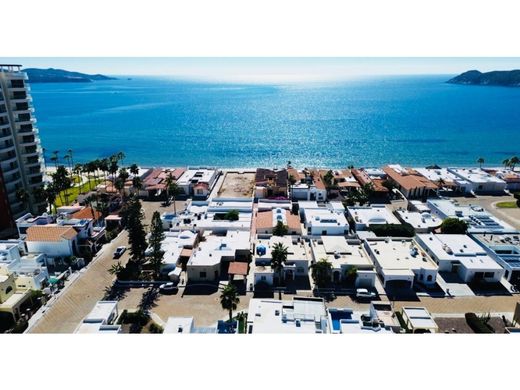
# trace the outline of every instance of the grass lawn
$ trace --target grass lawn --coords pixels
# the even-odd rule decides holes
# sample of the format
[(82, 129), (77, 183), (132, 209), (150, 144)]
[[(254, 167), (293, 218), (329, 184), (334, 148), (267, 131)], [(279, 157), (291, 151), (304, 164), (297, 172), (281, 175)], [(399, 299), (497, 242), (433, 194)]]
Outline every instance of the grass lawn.
[[(73, 187), (67, 190), (68, 196), (69, 204), (73, 203), (77, 198), (80, 193), (88, 192), (90, 188), (94, 189), (96, 185), (100, 183), (102, 180), (91, 179), (89, 188), (89, 182), (84, 184), (79, 187)], [(64, 204), (66, 200), (65, 197), (65, 193), (66, 192), (62, 191), (59, 196), (56, 197), (56, 204), (55, 202), (56, 207), (64, 206), (60, 197), (64, 199), (63, 200)]]
[(495, 205), (499, 208), (518, 208), (516, 201), (503, 201), (505, 202), (500, 202)]

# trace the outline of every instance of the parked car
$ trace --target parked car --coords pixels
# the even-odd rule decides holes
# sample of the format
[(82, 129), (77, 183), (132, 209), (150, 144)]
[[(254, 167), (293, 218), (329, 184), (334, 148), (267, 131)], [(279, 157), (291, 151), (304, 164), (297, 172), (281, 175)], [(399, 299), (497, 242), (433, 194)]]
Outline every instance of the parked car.
[(172, 293), (178, 291), (178, 288), (176, 284), (177, 283), (169, 282), (159, 286), (159, 289), (161, 293)]
[(122, 255), (126, 250), (126, 246), (120, 246), (116, 248), (113, 255), (115, 259), (117, 259), (121, 257)]
[(359, 288), (357, 289), (356, 290), (356, 298), (361, 299), (371, 299), (376, 297), (376, 293), (372, 292), (365, 288)]

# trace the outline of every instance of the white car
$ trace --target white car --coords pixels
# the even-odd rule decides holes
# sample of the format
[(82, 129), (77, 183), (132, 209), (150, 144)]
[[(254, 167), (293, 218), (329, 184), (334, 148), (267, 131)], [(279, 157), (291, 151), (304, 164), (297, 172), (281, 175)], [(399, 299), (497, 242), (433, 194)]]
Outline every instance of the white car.
[(178, 291), (178, 288), (175, 283), (171, 282), (169, 282), (159, 286), (159, 290), (163, 293), (167, 293), (174, 292)]
[(376, 294), (373, 292), (367, 290), (369, 289), (363, 288), (359, 288), (357, 289), (356, 290), (356, 298), (361, 299), (371, 299), (376, 297)]
[(113, 256), (117, 259), (121, 257), (122, 255), (126, 250), (126, 246), (120, 246), (119, 248), (118, 246), (114, 252)]

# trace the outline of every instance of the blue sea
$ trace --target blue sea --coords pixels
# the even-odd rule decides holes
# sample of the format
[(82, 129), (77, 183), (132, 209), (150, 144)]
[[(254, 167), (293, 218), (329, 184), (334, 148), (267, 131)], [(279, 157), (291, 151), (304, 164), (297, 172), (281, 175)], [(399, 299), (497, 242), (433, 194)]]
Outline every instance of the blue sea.
[(49, 159), (51, 151), (60, 150), (62, 157), (68, 149), (73, 149), (75, 161), (79, 162), (106, 156), (121, 150), (127, 155), (125, 162), (136, 162), (143, 166), (165, 166), (208, 165), (227, 167), (284, 166), (289, 159), (295, 166), (343, 167), (348, 166), (378, 166), (388, 163), (398, 163), (414, 165), (476, 165), (476, 158), (483, 157), (488, 165), (496, 165), (506, 158), (520, 154), (520, 88), (463, 86), (444, 83), (453, 75), (433, 76), (397, 76), (366, 78), (331, 84), (252, 85), (191, 82), (164, 78), (136, 77), (89, 83), (69, 83), (35, 84), (31, 86), (34, 106), (42, 143)]

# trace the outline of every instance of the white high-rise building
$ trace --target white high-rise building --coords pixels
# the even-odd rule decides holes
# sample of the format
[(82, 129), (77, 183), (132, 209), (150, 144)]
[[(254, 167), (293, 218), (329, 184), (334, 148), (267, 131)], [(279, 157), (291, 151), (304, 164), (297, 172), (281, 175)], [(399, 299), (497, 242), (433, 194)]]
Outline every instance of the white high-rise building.
[[(16, 218), (27, 212), (38, 214), (45, 210), (46, 202), (36, 201), (32, 190), (43, 185), (44, 160), (38, 130), (35, 126), (34, 110), (26, 73), (21, 71), (21, 65), (8, 65), (0, 64), (0, 202), (4, 215), (0, 215), (0, 231), (10, 227), (9, 219)], [(10, 209), (5, 210), (4, 204)]]

